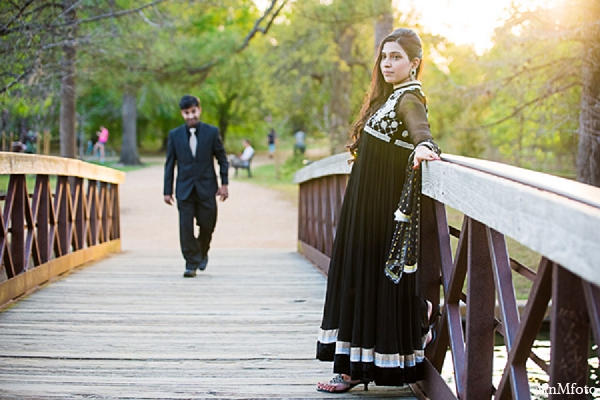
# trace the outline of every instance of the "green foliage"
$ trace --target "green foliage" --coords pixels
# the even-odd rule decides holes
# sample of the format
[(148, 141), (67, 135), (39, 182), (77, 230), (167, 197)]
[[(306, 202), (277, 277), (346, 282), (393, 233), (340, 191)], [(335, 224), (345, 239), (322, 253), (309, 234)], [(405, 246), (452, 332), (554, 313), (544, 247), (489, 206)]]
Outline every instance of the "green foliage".
[[(578, 50), (576, 44), (562, 39), (549, 37), (543, 40), (535, 40), (540, 31), (553, 31), (553, 24), (536, 15), (535, 19), (531, 14), (528, 19), (523, 15), (517, 15), (496, 31), (496, 46), (486, 57), (486, 61), (494, 66), (494, 74), (488, 85), (493, 86), (494, 95), (484, 122), (489, 124), (489, 133), (492, 146), (496, 148), (503, 159), (521, 166), (530, 167), (556, 163), (557, 157), (569, 157), (572, 163), (575, 159), (576, 143), (575, 133), (578, 123), (578, 111), (580, 99), (578, 68), (573, 68), (577, 61), (572, 57)], [(500, 64), (499, 59), (511, 61)]]
[[(103, 125), (110, 129), (112, 143), (119, 143), (122, 127), (121, 104), (124, 90), (135, 93), (137, 100), (138, 120), (138, 135), (142, 143), (164, 143), (169, 130), (183, 123), (178, 106), (181, 95), (189, 93), (198, 95), (206, 109), (203, 118), (207, 122), (219, 125), (220, 118), (217, 107), (220, 96), (234, 94), (242, 105), (255, 86), (253, 79), (245, 79), (249, 84), (244, 87), (244, 96), (234, 93), (239, 87), (240, 70), (255, 71), (248, 59), (236, 58), (234, 53), (259, 15), (252, 2), (244, 0), (222, 2), (218, 5), (211, 2), (201, 2), (192, 7), (182, 7), (176, 3), (161, 4), (156, 14), (149, 13), (146, 19), (155, 19), (149, 23), (135, 14), (112, 21), (110, 33), (97, 38), (94, 48), (80, 57), (80, 71), (87, 79), (80, 81), (78, 89), (78, 111), (85, 122), (86, 136), (92, 135), (99, 125)], [(231, 123), (241, 125), (243, 134), (249, 132), (252, 121), (247, 118), (254, 104), (249, 104), (245, 107), (240, 107)], [(201, 69), (222, 57), (226, 61), (214, 68), (216, 78), (206, 75)], [(118, 3), (123, 7), (129, 7), (128, 1)], [(90, 31), (94, 31), (98, 26), (89, 26)], [(206, 82), (207, 76), (213, 82)]]
[(580, 46), (562, 33), (557, 34), (556, 19), (549, 18), (551, 11), (538, 11), (525, 13), (513, 9), (513, 17), (496, 31), (494, 48), (474, 60), (466, 54), (452, 56), (453, 62), (449, 64), (451, 80), (460, 86), (452, 88), (461, 99), (460, 109), (454, 111), (454, 130), (457, 140), (452, 144), (453, 150), (461, 154), (494, 158), (521, 166), (540, 169), (561, 168), (565, 165), (573, 168), (576, 154), (580, 91), (579, 64), (576, 59)]
[(305, 166), (306, 166), (306, 158), (302, 155), (292, 155), (286, 159), (285, 163), (281, 165), (280, 169), (280, 173), (283, 180), (291, 180), (296, 172)]
[[(166, 0), (153, 8), (115, 18), (107, 18), (81, 24), (78, 29), (77, 94), (78, 129), (83, 138), (92, 137), (101, 124), (111, 131), (111, 145), (118, 148), (122, 127), (121, 103), (124, 91), (134, 92), (137, 98), (139, 142), (160, 150), (169, 130), (182, 123), (177, 103), (183, 94), (192, 93), (201, 97), (204, 121), (219, 126), (228, 148), (235, 149), (241, 138), (249, 138), (258, 150), (265, 148), (267, 131), (273, 126), (280, 138), (289, 137), (300, 127), (312, 137), (327, 137), (332, 133), (333, 105), (338, 96), (347, 96), (348, 125), (357, 114), (370, 80), (374, 47), (374, 22), (391, 2), (387, 0), (323, 1), (318, 0), (290, 1), (266, 35), (259, 34), (241, 53), (237, 51), (261, 14), (252, 0), (195, 1), (190, 4)], [(424, 47), (424, 70), (421, 78), (428, 98), (431, 131), (445, 152), (500, 160), (531, 168), (572, 171), (577, 150), (580, 98), (581, 44), (577, 28), (587, 17), (578, 11), (582, 0), (567, 0), (560, 10), (525, 12), (515, 7), (506, 23), (496, 30), (494, 46), (483, 54), (477, 54), (471, 46), (455, 45), (445, 38), (428, 33), (410, 13), (397, 8), (394, 25), (412, 27), (421, 35)], [(8, 116), (4, 130), (49, 129), (58, 136), (60, 49), (44, 51), (37, 72), (0, 95), (0, 106)], [(111, 2), (78, 2), (78, 19), (83, 19), (140, 6), (134, 0), (118, 0)], [(36, 54), (25, 50), (6, 59), (22, 69)], [(350, 92), (339, 94), (335, 81), (342, 73), (349, 78)], [(34, 43), (52, 45), (54, 39), (38, 30), (31, 33)], [(344, 53), (342, 42), (343, 35), (353, 35), (351, 54)], [(11, 37), (1, 37), (1, 50), (10, 51)], [(51, 7), (37, 18), (55, 18)]]

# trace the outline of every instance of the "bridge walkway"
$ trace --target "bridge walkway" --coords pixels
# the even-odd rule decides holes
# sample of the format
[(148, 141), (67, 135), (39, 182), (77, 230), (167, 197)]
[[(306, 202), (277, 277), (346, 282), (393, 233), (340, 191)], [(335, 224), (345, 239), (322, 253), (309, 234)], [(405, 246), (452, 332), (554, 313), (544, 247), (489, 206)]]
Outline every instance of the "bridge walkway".
[[(315, 391), (315, 382), (331, 378), (331, 364), (314, 360), (316, 336), (320, 320), (326, 281), (323, 275), (297, 252), (297, 208), (276, 192), (251, 184), (244, 175), (230, 183), (230, 200), (219, 204), (219, 218), (207, 270), (192, 279), (183, 279), (183, 261), (179, 251), (176, 208), (162, 203), (162, 164), (140, 170), (129, 172), (121, 191), (122, 252), (70, 273), (22, 299), (0, 313), (0, 398), (56, 399), (93, 398), (161, 399), (264, 398), (341, 398)], [(415, 398), (409, 388), (371, 387), (368, 392), (355, 389), (343, 398)]]

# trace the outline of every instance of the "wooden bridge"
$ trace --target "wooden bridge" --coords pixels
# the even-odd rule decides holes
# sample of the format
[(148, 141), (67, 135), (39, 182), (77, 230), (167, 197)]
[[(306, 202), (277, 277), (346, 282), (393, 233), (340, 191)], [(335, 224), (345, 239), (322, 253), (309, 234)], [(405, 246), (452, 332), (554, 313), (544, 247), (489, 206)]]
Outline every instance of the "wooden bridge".
[[(122, 175), (77, 161), (9, 154), (0, 155), (1, 173), (13, 176), (3, 200), (2, 249), (5, 261), (23, 253), (25, 268), (0, 285), (5, 308), (0, 314), (0, 399), (127, 398), (131, 399), (292, 398), (329, 398), (316, 390), (316, 382), (332, 378), (331, 364), (315, 360), (316, 342), (325, 291), (326, 278), (297, 251), (297, 209), (276, 192), (252, 185), (246, 177), (230, 182), (230, 199), (219, 205), (219, 219), (212, 246), (208, 268), (194, 279), (183, 279), (184, 263), (179, 249), (177, 210), (162, 203), (162, 164), (127, 173), (125, 182)], [(71, 245), (66, 253), (57, 253), (55, 246), (40, 243), (40, 220), (45, 218), (38, 207), (39, 187), (16, 186), (18, 181), (48, 175), (53, 186), (49, 237), (67, 237), (59, 243), (73, 243), (74, 229), (58, 234), (62, 226), (81, 225), (84, 238), (111, 225), (114, 236), (103, 236), (98, 242), (82, 240), (83, 249)], [(410, 389), (371, 388), (370, 398), (413, 397)], [(39, 263), (32, 253), (52, 249), (51, 262)], [(119, 193), (120, 214), (110, 212), (118, 197), (106, 202), (110, 193)], [(24, 286), (18, 279), (30, 282), (31, 276), (46, 268), (43, 278)], [(22, 200), (30, 196), (28, 204), (13, 201), (17, 190)], [(73, 259), (59, 268), (47, 266), (69, 258)], [(70, 273), (54, 278), (49, 277), (72, 268)], [(24, 235), (26, 247), (19, 244), (18, 235)], [(3, 263), (3, 271), (8, 271), (11, 265)], [(63, 219), (67, 221), (60, 225), (54, 222)], [(57, 204), (68, 203), (62, 210)], [(104, 182), (96, 174), (104, 174)]]
[[(325, 288), (325, 278), (302, 254), (325, 270), (349, 170), (344, 154), (313, 163), (295, 176), (300, 188), (298, 211), (274, 192), (254, 186), (242, 178), (230, 184), (231, 199), (221, 205), (208, 269), (194, 279), (182, 279), (183, 263), (178, 247), (176, 208), (162, 204), (162, 165), (122, 174), (73, 160), (0, 153), (0, 175), (10, 176), (4, 197), (0, 228), (0, 302), (5, 305), (0, 315), (0, 398), (340, 398), (315, 391), (315, 382), (331, 377), (331, 365), (313, 359)], [(589, 363), (597, 367), (596, 346), (600, 338), (600, 274), (597, 267), (600, 254), (600, 190), (562, 179), (478, 160), (447, 156), (444, 162), (431, 163), (424, 168), (422, 207), (422, 266), (426, 272), (422, 286), (427, 297), (444, 305), (436, 343), (427, 349), (427, 379), (409, 388), (370, 388), (369, 392), (351, 391), (347, 397), (390, 398), (472, 399), (499, 398), (529, 399), (538, 394), (541, 382), (530, 382), (525, 365), (530, 358), (546, 371), (550, 387), (581, 387), (593, 385)], [(551, 358), (544, 360), (531, 348), (551, 299)], [(539, 253), (542, 261), (532, 269), (509, 257), (504, 234)], [(492, 366), (495, 333), (503, 334), (508, 356), (501, 376), (493, 377)], [(532, 281), (529, 299), (519, 314), (513, 288), (514, 274), (522, 274)], [(462, 228), (447, 225), (446, 205), (464, 214)], [(452, 385), (438, 373), (450, 357), (453, 368)], [(559, 393), (549, 398), (589, 398), (582, 394)], [(461, 324), (461, 308), (466, 310), (466, 325)]]
[[(415, 391), (421, 390), (433, 399), (531, 399), (533, 394), (544, 398), (549, 386), (551, 399), (579, 398), (587, 400), (590, 390), (600, 394), (597, 374), (600, 330), (600, 189), (564, 179), (497, 163), (454, 156), (444, 155), (443, 162), (433, 162), (424, 166), (421, 205), (421, 249), (420, 261), (422, 294), (435, 303), (439, 300), (443, 305), (443, 315), (437, 329), (437, 339), (426, 351), (426, 379), (415, 385)], [(298, 173), (295, 180), (300, 184), (299, 233), (300, 251), (326, 271), (349, 168), (346, 153), (313, 164)], [(509, 256), (505, 235), (537, 252), (541, 258), (538, 266), (527, 266)], [(532, 348), (550, 303), (550, 338), (551, 350), (550, 359), (543, 360)], [(522, 312), (518, 310), (513, 281), (515, 275), (520, 275), (531, 281), (531, 288)], [(508, 356), (499, 378), (493, 376), (495, 334), (501, 335)], [(452, 356), (454, 386), (450, 388), (440, 374), (445, 358)], [(546, 374), (546, 381), (530, 381), (526, 365), (530, 359)], [(460, 228), (448, 224), (447, 206), (464, 214)], [(466, 307), (466, 324), (462, 322), (461, 309)]]

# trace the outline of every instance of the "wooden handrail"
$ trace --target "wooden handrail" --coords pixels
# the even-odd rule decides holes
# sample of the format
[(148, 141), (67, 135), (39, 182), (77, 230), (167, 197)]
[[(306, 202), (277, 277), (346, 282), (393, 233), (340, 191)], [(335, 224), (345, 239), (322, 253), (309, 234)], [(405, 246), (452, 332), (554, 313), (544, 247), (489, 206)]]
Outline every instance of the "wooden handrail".
[[(530, 357), (548, 373), (548, 386), (558, 390), (569, 385), (584, 388), (588, 382), (588, 339), (591, 327), (594, 343), (600, 343), (600, 252), (600, 189), (569, 180), (488, 161), (443, 154), (443, 162), (424, 163), (421, 226), (420, 282), (422, 295), (435, 302), (440, 300), (440, 287), (443, 293), (443, 316), (437, 327), (437, 340), (426, 349), (426, 379), (414, 386), (434, 399), (497, 398), (530, 399), (532, 392), (544, 387), (530, 387), (525, 363)], [(326, 272), (348, 173), (351, 169), (347, 162), (349, 154), (340, 154), (311, 164), (295, 174), (295, 182), (299, 184), (299, 250)], [(510, 268), (519, 264), (509, 257), (505, 235), (542, 255), (536, 274), (526, 267)], [(543, 361), (531, 350), (551, 300), (550, 321), (551, 360)], [(495, 331), (503, 335), (508, 357), (500, 383), (495, 388), (492, 383), (492, 364)], [(513, 274), (523, 272), (533, 283), (526, 305), (519, 314), (512, 279)], [(452, 391), (439, 374), (448, 349), (452, 352), (455, 387)], [(464, 213), (462, 229), (449, 228), (446, 216), (446, 205)], [(450, 229), (459, 236), (455, 251), (451, 246)], [(464, 327), (460, 308), (466, 302), (466, 323)]]
[(45, 174), (50, 175), (80, 177), (90, 180), (96, 180), (108, 183), (121, 184), (125, 181), (125, 173), (114, 169), (85, 162), (79, 160), (59, 157), (14, 153), (0, 152), (0, 175), (33, 174)]
[[(120, 229), (119, 184), (124, 183), (125, 173), (113, 169), (76, 160), (54, 157), (0, 152), (0, 175), (10, 176), (5, 193), (0, 198), (4, 205), (0, 217), (0, 276), (6, 276), (0, 279), (0, 308), (52, 278), (82, 264), (103, 256), (108, 253), (120, 250)], [(27, 176), (35, 176), (32, 193), (28, 189)]]
[(423, 193), (428, 196), (455, 209), (517, 241), (538, 253), (558, 263), (573, 273), (595, 284), (600, 286), (600, 270), (598, 266), (600, 258), (600, 188), (554, 176), (488, 161), (455, 156), (444, 156), (445, 163), (426, 163), (423, 170)]

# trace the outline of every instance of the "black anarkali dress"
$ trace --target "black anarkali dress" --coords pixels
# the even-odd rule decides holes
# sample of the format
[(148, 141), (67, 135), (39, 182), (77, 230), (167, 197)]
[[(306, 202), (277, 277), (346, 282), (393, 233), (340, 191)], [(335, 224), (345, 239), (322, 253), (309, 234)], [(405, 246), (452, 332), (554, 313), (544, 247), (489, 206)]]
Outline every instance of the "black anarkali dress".
[(328, 274), (327, 291), (323, 317), (317, 345), (317, 358), (323, 361), (334, 361), (334, 372), (350, 375), (352, 380), (373, 381), (378, 385), (399, 386), (421, 379), (424, 354), (424, 334), (422, 326), (422, 314), (424, 303), (417, 290), (417, 268), (405, 270), (399, 283), (395, 284), (383, 273), (395, 226), (394, 213), (397, 208), (405, 178), (406, 163), (416, 144), (431, 139), (427, 119), (425, 101), (419, 82), (410, 82), (395, 89), (387, 101), (368, 121), (362, 134), (343, 202)]

